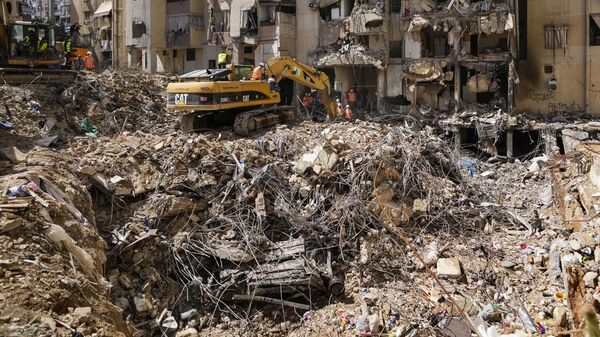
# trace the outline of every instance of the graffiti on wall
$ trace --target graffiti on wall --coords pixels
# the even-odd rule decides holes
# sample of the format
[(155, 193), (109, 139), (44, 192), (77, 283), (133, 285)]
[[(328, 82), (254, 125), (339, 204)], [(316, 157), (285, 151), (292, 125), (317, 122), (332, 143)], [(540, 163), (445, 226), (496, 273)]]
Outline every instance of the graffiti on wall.
[(540, 91), (530, 90), (528, 93), (528, 99), (536, 102), (537, 103), (551, 99), (553, 95), (551, 92), (545, 91)]
[(580, 105), (574, 102), (572, 103), (548, 103), (548, 108), (549, 112), (557, 113), (558, 112), (565, 112), (570, 113), (581, 112), (585, 111)]

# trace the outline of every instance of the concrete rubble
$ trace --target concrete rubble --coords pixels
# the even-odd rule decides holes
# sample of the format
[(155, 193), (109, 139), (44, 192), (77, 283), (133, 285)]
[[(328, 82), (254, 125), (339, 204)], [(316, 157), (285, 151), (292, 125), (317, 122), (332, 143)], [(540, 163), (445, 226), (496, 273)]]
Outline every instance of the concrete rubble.
[[(183, 133), (176, 127), (176, 117), (163, 112), (162, 78), (139, 74), (109, 72), (79, 79), (75, 86), (53, 94), (70, 98), (62, 114), (45, 87), (14, 88), (5, 86), (0, 89), (28, 98), (7, 100), (8, 112), (0, 109), (0, 118), (9, 119), (15, 127), (0, 131), (0, 303), (0, 336), (118, 336), (342, 336), (383, 334), (393, 336), (558, 336), (564, 331), (580, 329), (589, 304), (598, 306), (600, 253), (597, 214), (600, 210), (597, 145), (576, 132), (567, 132), (574, 140), (567, 154), (509, 157), (460, 152), (435, 128), (373, 122), (331, 123), (300, 122), (279, 126), (252, 138), (238, 138), (228, 129), (198, 134)], [(58, 135), (49, 146), (33, 144), (33, 140)], [(427, 0), (425, 9), (436, 5)]]

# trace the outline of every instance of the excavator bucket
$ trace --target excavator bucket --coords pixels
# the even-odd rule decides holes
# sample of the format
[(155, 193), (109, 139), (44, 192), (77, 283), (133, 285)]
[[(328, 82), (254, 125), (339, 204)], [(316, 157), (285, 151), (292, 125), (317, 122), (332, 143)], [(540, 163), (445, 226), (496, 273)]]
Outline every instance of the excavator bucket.
[(78, 74), (76, 71), (57, 69), (22, 68), (0, 68), (0, 84), (18, 85), (19, 84), (68, 84), (74, 81)]

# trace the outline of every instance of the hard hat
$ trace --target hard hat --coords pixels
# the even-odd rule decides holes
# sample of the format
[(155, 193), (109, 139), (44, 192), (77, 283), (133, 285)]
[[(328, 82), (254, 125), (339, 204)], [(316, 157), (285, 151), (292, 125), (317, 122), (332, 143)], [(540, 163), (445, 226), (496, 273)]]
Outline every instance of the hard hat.
[(259, 63), (259, 66), (264, 67), (264, 63)]
[(351, 106), (347, 105), (346, 104), (346, 108), (349, 108)]
[(89, 51), (85, 54), (90, 55), (92, 55), (92, 53), (93, 52)]

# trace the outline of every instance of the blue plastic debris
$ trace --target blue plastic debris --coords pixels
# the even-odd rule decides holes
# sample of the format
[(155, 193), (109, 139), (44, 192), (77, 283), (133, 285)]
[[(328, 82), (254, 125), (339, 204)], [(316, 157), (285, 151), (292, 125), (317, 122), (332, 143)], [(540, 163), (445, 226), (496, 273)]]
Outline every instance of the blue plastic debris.
[(13, 127), (13, 123), (9, 121), (0, 121), (0, 129), (11, 129)]

